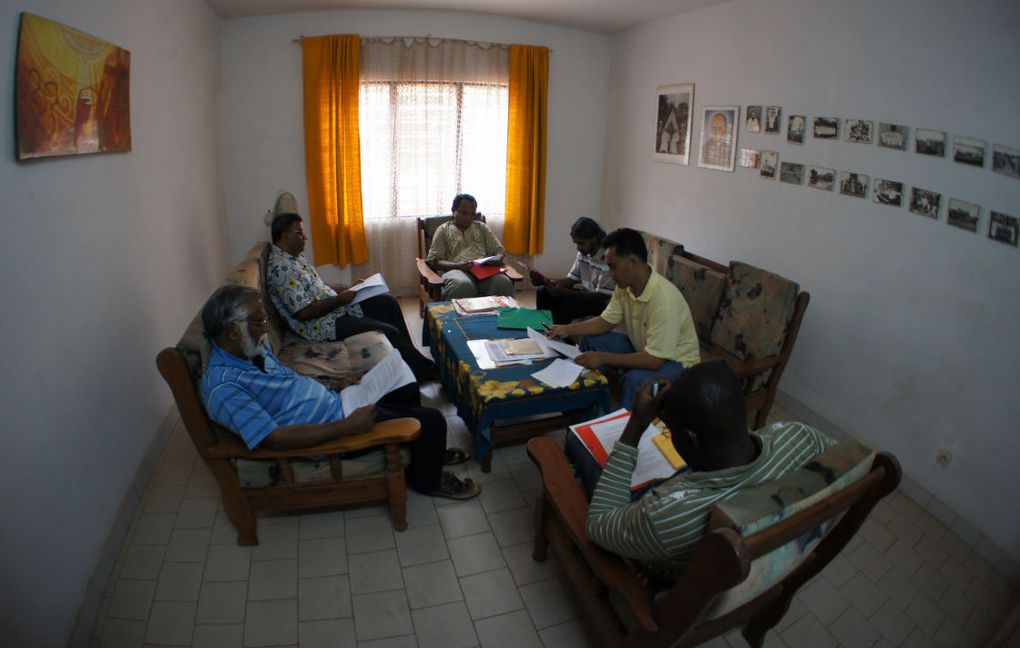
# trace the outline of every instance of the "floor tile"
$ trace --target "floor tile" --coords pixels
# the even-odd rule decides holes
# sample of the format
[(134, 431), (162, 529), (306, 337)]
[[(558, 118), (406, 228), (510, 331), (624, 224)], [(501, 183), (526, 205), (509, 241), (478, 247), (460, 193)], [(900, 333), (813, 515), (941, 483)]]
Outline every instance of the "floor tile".
[(141, 545), (145, 544), (166, 545), (170, 540), (175, 514), (171, 513), (162, 513), (158, 514), (142, 514), (131, 540), (133, 544)]
[(577, 618), (578, 612), (573, 593), (560, 578), (555, 578), (527, 585), (518, 589), (535, 626), (539, 630)]
[(505, 567), (505, 562), (494, 535), (490, 533), (481, 533), (474, 535), (451, 539), (447, 542), (458, 576), (463, 576)]
[(344, 513), (340, 511), (322, 511), (324, 512), (306, 513), (301, 515), (299, 525), (299, 540), (318, 539), (332, 537), (345, 537)]
[(901, 610), (905, 610), (918, 594), (918, 589), (909, 578), (896, 570), (890, 570), (880, 579), (876, 583), (877, 588), (891, 599)]
[(296, 598), (298, 593), (297, 586), (297, 559), (280, 560), (252, 561), (251, 566), (248, 591), (248, 601), (258, 601)]
[(914, 547), (914, 551), (935, 568), (940, 569), (943, 564), (948, 558), (948, 553), (941, 545), (938, 540), (928, 535), (923, 535)]
[(201, 587), (196, 616), (196, 624), (243, 624), (247, 600), (247, 593), (248, 583), (241, 581), (232, 582), (204, 582)]
[(531, 511), (525, 507), (488, 514), (488, 520), (500, 546), (509, 546), (533, 540), (535, 536), (534, 517)]
[(933, 637), (935, 645), (944, 648), (965, 648), (976, 645), (974, 641), (967, 637), (957, 624), (950, 619), (946, 619), (938, 629)]
[(141, 648), (146, 630), (146, 622), (142, 621), (119, 619), (110, 619), (104, 626), (103, 634), (99, 642), (100, 648)]
[(938, 601), (949, 587), (949, 584), (931, 564), (925, 563), (912, 578), (912, 582), (933, 601)]
[(203, 464), (200, 464), (200, 470), (194, 470), (190, 475), (184, 494), (184, 498), (216, 498), (220, 496), (220, 489), (218, 484), (213, 476)]
[(194, 630), (192, 642), (192, 648), (242, 648), (243, 642), (243, 624), (212, 624), (208, 625), (196, 624)]
[(125, 579), (119, 579), (114, 588), (108, 614), (112, 618), (146, 621), (148, 617), (154, 597), (156, 582)]
[(186, 498), (182, 500), (175, 521), (175, 528), (211, 528), (214, 522), (218, 504), (218, 498), (213, 497), (205, 498)]
[(910, 519), (897, 513), (897, 516), (887, 524), (887, 528), (903, 542), (908, 548), (912, 548), (923, 536), (923, 532), (914, 525)]
[(119, 577), (128, 579), (145, 580), (157, 580), (166, 549), (164, 545), (136, 545), (132, 544), (127, 549), (124, 560), (120, 567)]
[(480, 619), (501, 614), (523, 608), (524, 604), (510, 574), (506, 568), (461, 578), (461, 586), (473, 619)]
[(877, 581), (891, 566), (890, 561), (868, 543), (863, 543), (848, 555), (848, 559), (866, 576), (873, 581)]
[(449, 539), (489, 531), (490, 527), (481, 506), (476, 500), (465, 502), (459, 502), (448, 505), (439, 506), (437, 510), (445, 535)]
[(261, 526), (258, 531), (259, 545), (252, 547), (252, 561), (288, 559), (296, 559), (298, 555), (298, 541), (299, 523), (296, 519), (291, 523)]
[(210, 544), (236, 544), (237, 532), (235, 528), (227, 515), (225, 511), (217, 511), (216, 517), (214, 522), (210, 539)]
[(909, 636), (915, 628), (915, 624), (892, 600), (888, 600), (868, 619), (874, 628), (893, 645), (898, 645)]
[(908, 637), (900, 646), (900, 648), (931, 648), (934, 644), (934, 640), (921, 629), (922, 628), (915, 627), (913, 631)]
[(823, 624), (828, 625), (834, 621), (849, 607), (849, 603), (841, 593), (830, 585), (826, 579), (817, 578), (803, 588), (804, 595), (803, 601), (813, 615)]
[(397, 637), (414, 633), (413, 626), (406, 596), (403, 590), (352, 596), (356, 634), (358, 642), (389, 637)]
[(548, 627), (539, 631), (540, 638), (545, 646), (552, 648), (598, 648), (596, 643), (591, 640), (581, 621), (571, 621), (557, 625)]
[(822, 573), (825, 577), (833, 586), (838, 588), (843, 586), (849, 580), (859, 573), (856, 567), (849, 562), (846, 557), (841, 554), (835, 557), (825, 568)]
[(543, 644), (528, 615), (524, 610), (480, 620), (475, 622), (475, 626), (482, 648), (543, 648)]
[(827, 628), (844, 648), (870, 648), (880, 637), (879, 633), (856, 608), (851, 607)]
[(298, 631), (300, 648), (357, 648), (357, 642), (355, 638), (353, 619), (328, 619), (330, 620), (307, 621), (299, 623)]
[(300, 578), (305, 578), (344, 574), (348, 574), (348, 565), (346, 549), (346, 541), (342, 538), (324, 538), (315, 540), (304, 540), (299, 542), (299, 553), (298, 562)]
[(488, 514), (506, 510), (525, 507), (525, 503), (522, 497), (517, 483), (512, 478), (486, 483), (478, 499), (484, 511)]
[(926, 634), (930, 636), (934, 634), (945, 617), (940, 609), (922, 592), (914, 600), (906, 610), (907, 616)]
[(404, 584), (398, 555), (396, 550), (391, 549), (382, 551), (359, 554), (350, 562), (350, 585), (352, 594), (364, 594), (403, 588)]
[(780, 633), (780, 637), (790, 646), (818, 648), (838, 647), (838, 642), (826, 629), (813, 614), (805, 614), (802, 618)]
[(416, 636), (412, 635), (405, 635), (405, 636), (381, 639), (370, 641), (358, 641), (358, 648), (418, 648)]
[(191, 646), (196, 608), (196, 602), (154, 602), (145, 635), (145, 643), (174, 646)]
[(541, 562), (533, 560), (532, 554), (534, 547), (532, 541), (500, 549), (515, 581), (518, 586), (547, 579), (562, 573), (562, 566), (552, 553), (548, 552), (546, 560)]
[(313, 578), (305, 578), (299, 579), (298, 588), (298, 615), (299, 621), (306, 621), (344, 617), (351, 617), (353, 613), (349, 577), (344, 575)]
[(161, 570), (155, 594), (155, 601), (198, 601), (203, 569), (202, 563), (164, 563)]
[(863, 524), (859, 532), (864, 538), (868, 542), (879, 551), (884, 551), (897, 539), (896, 536), (874, 518), (869, 517)]
[(288, 600), (260, 601), (250, 601), (247, 606), (244, 631), (244, 646), (251, 647), (291, 645), (297, 643), (296, 599)]
[(194, 562), (201, 563), (205, 561), (211, 535), (211, 529), (173, 529), (164, 560), (171, 562)]
[(409, 605), (413, 609), (426, 607), (463, 600), (463, 595), (452, 562), (448, 560), (404, 568), (403, 574)]
[(440, 525), (437, 523), (415, 528), (409, 528), (403, 532), (395, 534), (396, 538), (396, 543), (401, 565), (405, 567), (447, 559), (449, 555), (447, 548), (447, 544)]
[(412, 611), (412, 616), (419, 647), (424, 648), (469, 648), (478, 645), (478, 639), (466, 606), (462, 600), (442, 605)]
[(241, 547), (231, 544), (211, 545), (208, 549), (203, 577), (204, 581), (232, 581), (247, 580), (249, 575), (250, 557), (251, 551), (250, 547)]
[(966, 594), (965, 590), (951, 587), (946, 592), (938, 603), (939, 608), (952, 620), (960, 627), (964, 627), (974, 608), (970, 599)]
[(408, 496), (406, 510), (408, 529), (418, 528), (416, 527), (438, 524), (439, 520), (437, 512), (434, 498), (409, 490), (407, 494)]
[(887, 598), (886, 594), (877, 589), (873, 583), (861, 574), (857, 574), (838, 590), (864, 617), (868, 617), (876, 611)]
[(901, 540), (897, 540), (886, 550), (885, 554), (895, 569), (908, 576), (912, 576), (919, 568), (924, 561), (914, 550)]
[(177, 513), (184, 495), (185, 487), (183, 486), (176, 486), (156, 487), (151, 489), (146, 498), (143, 512), (152, 514), (159, 513)]
[(364, 518), (346, 519), (346, 529), (347, 553), (354, 554), (395, 548), (394, 534), (391, 519), (387, 516), (374, 516)]

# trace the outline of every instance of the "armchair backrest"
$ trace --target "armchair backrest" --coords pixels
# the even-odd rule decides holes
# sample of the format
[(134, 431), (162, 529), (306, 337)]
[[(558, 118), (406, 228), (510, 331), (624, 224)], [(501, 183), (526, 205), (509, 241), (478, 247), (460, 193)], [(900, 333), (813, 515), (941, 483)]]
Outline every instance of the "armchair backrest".
[[(424, 259), (427, 255), (430, 248), (435, 231), (443, 224), (452, 220), (453, 216), (451, 215), (443, 215), (423, 216), (417, 218), (418, 235), (418, 257)], [(486, 222), (485, 216), (481, 213), (476, 213), (474, 220), (484, 223)]]

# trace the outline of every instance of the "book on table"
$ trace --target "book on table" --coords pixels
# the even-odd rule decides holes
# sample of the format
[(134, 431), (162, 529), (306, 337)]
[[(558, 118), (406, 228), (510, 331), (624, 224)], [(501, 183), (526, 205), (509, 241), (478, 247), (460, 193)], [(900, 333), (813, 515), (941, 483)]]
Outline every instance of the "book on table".
[(496, 313), (499, 308), (519, 308), (518, 304), (513, 297), (505, 296), (484, 296), (478, 297), (452, 300), (456, 311), (462, 315), (467, 315), (490, 314)]
[[(631, 481), (631, 491), (637, 491), (655, 481), (666, 479), (674, 475), (685, 463), (673, 446), (668, 431), (662, 422), (658, 420), (649, 425), (638, 444), (638, 457)], [(616, 411), (589, 421), (570, 426), (571, 432), (576, 435), (600, 467), (604, 467), (608, 459), (609, 453), (622, 434), (631, 415), (627, 409), (623, 408)]]

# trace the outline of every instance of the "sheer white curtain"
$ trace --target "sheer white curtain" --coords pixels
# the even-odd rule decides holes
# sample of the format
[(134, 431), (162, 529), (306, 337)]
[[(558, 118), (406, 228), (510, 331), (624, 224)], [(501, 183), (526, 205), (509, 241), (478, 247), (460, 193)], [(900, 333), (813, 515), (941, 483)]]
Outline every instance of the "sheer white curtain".
[(413, 261), (416, 252), (416, 216), (450, 213), (452, 198), (461, 191), (473, 194), (497, 235), (501, 237), (505, 202), (506, 146), (509, 47), (438, 39), (362, 38), (360, 116), (363, 206), (371, 260), (356, 271), (364, 275), (383, 271), (393, 294), (414, 294), (418, 277)]

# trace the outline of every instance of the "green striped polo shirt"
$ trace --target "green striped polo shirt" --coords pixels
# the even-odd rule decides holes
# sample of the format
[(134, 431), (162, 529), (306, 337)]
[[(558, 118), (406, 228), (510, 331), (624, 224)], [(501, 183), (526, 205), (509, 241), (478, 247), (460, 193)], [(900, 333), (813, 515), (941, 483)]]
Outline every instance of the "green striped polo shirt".
[(638, 454), (637, 448), (617, 442), (609, 457), (593, 494), (587, 521), (587, 533), (594, 542), (619, 555), (647, 562), (658, 571), (670, 575), (677, 574), (705, 534), (710, 512), (715, 503), (740, 489), (775, 479), (802, 466), (835, 442), (821, 432), (802, 423), (773, 423), (751, 435), (760, 442), (761, 452), (752, 463), (716, 471), (683, 471), (651, 489), (637, 502), (630, 502), (630, 485)]

